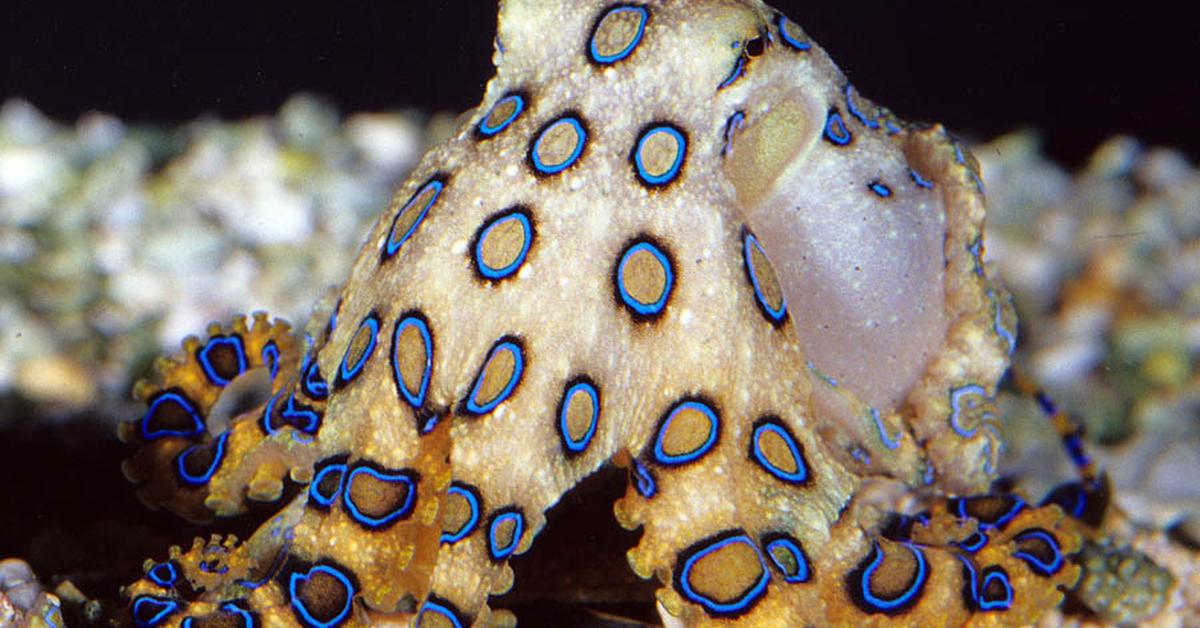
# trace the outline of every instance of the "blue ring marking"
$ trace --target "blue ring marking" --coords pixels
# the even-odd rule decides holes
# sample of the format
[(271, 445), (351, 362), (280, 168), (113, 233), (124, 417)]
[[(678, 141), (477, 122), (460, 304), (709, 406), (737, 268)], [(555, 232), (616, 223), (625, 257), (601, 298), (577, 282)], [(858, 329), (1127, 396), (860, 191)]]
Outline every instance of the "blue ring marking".
[[(475, 268), (484, 278), (495, 281), (501, 280), (514, 275), (524, 262), (531, 247), (534, 236), (534, 231), (529, 217), (523, 209), (517, 208), (511, 211), (507, 211), (488, 220), (480, 230), (475, 239), (473, 259)], [(496, 227), (511, 220), (516, 220), (520, 223), (524, 234), (522, 249), (512, 262), (502, 268), (493, 268), (484, 263), (483, 245), (489, 233)]]
[[(488, 527), (488, 551), (493, 561), (501, 561), (512, 555), (519, 545), (524, 529), (525, 524), (523, 515), (517, 507), (511, 506), (500, 510), (493, 515)], [(510, 520), (514, 521), (512, 539), (508, 545), (499, 547), (496, 535), (499, 525)]]
[[(445, 185), (445, 175), (436, 175), (418, 189), (400, 210), (396, 214), (392, 221), (387, 238), (384, 243), (383, 254), (384, 261), (395, 255), (422, 223), (429, 211), (440, 197)], [(399, 218), (413, 208), (413, 204), (429, 190), (433, 191), (429, 199), (419, 211), (418, 216), (404, 233), (398, 237), (395, 231)]]
[[(960, 519), (973, 519), (977, 521), (981, 530), (987, 530), (993, 528), (1003, 529), (1017, 514), (1023, 511), (1026, 505), (1025, 500), (1014, 494), (984, 494), (975, 496), (954, 498), (950, 500), (950, 507)], [(974, 502), (995, 500), (996, 498), (1010, 500), (1007, 509), (994, 519), (986, 519), (979, 515), (971, 513), (970, 508)]]
[[(600, 397), (598, 389), (588, 378), (580, 377), (570, 383), (564, 393), (559, 405), (558, 418), (558, 431), (568, 456), (573, 456), (583, 453), (589, 445), (597, 430), (600, 410)], [(577, 441), (572, 439), (569, 433), (567, 422), (570, 401), (576, 392), (581, 392), (589, 397), (592, 405), (592, 414), (588, 429), (584, 435)]]
[[(521, 379), (524, 367), (523, 347), (513, 338), (505, 337), (490, 350), (477, 376), (464, 406), (466, 412), (473, 415), (482, 415), (490, 412), (503, 402), (508, 399)], [(501, 351), (508, 351), (512, 353), (514, 360), (514, 366), (508, 382), (496, 397), (484, 404), (478, 404), (476, 398), (485, 379), (487, 368), (492, 363), (493, 359)]]
[[(588, 52), (590, 60), (595, 63), (605, 65), (610, 65), (626, 58), (634, 51), (639, 44), (644, 34), (649, 15), (648, 11), (644, 7), (629, 5), (619, 5), (608, 10), (597, 19), (589, 38)], [(596, 35), (601, 24), (609, 17), (615, 14), (626, 12), (639, 13), (639, 24), (634, 37), (624, 48), (610, 55), (600, 54), (596, 48)]]
[(865, 466), (870, 466), (872, 459), (869, 453), (860, 446), (856, 444), (851, 449), (849, 452), (852, 458), (856, 461)]
[(753, 259), (752, 248), (757, 249), (764, 259), (768, 259), (767, 254), (754, 234), (744, 229), (743, 242), (743, 252), (744, 266), (753, 289), (760, 309), (766, 316), (770, 322), (777, 325), (783, 322), (787, 314), (787, 303), (781, 287), (780, 303), (778, 309), (773, 309), (768, 303), (759, 281)]
[[(683, 558), (683, 566), (677, 570), (675, 578), (676, 589), (687, 599), (702, 606), (710, 615), (730, 617), (736, 617), (749, 611), (765, 592), (769, 582), (769, 574), (758, 549), (748, 536), (738, 530), (731, 530), (702, 541), (681, 552), (679, 558)], [(747, 545), (753, 550), (759, 561), (761, 572), (760, 577), (735, 600), (724, 602), (709, 598), (695, 591), (690, 581), (690, 572), (698, 561), (708, 555), (736, 543), (742, 543)]]
[(734, 135), (742, 128), (745, 118), (745, 113), (742, 111), (736, 111), (727, 119), (724, 131), (724, 142), (721, 154), (723, 158), (729, 153)]
[(885, 119), (884, 124), (890, 136), (891, 135), (896, 135), (902, 132), (904, 130), (889, 119)]
[(776, 27), (780, 34), (782, 40), (790, 47), (798, 51), (806, 51), (811, 49), (811, 43), (797, 39), (789, 34), (786, 25), (793, 23), (787, 17), (782, 14), (777, 14), (775, 18)]
[(933, 189), (934, 185), (933, 181), (925, 178), (914, 169), (909, 168), (909, 172), (910, 176), (916, 185), (925, 189)]
[[(709, 452), (717, 442), (721, 426), (719, 417), (714, 409), (702, 400), (689, 399), (677, 403), (671, 408), (661, 421), (655, 439), (653, 449), (653, 455), (656, 462), (666, 466), (676, 466), (688, 464), (697, 460)], [(667, 454), (663, 448), (663, 440), (673, 420), (684, 410), (694, 410), (700, 412), (709, 422), (710, 428), (706, 440), (694, 450), (676, 455)]]
[[(992, 412), (985, 412), (979, 418), (979, 426), (969, 429), (963, 425), (963, 413), (974, 410), (989, 399), (985, 389), (981, 386), (976, 384), (968, 384), (951, 390), (949, 394), (949, 399), (952, 412), (950, 419), (951, 426), (957, 434), (963, 438), (971, 438), (977, 433), (980, 427), (988, 416), (996, 417)], [(983, 402), (977, 401), (972, 402), (970, 398), (973, 394), (983, 398)]]
[(1051, 504), (1057, 504), (1068, 514), (1076, 519), (1082, 519), (1087, 507), (1087, 495), (1080, 483), (1070, 482), (1053, 488), (1041, 501), (1040, 506)]
[(1044, 576), (1050, 576), (1058, 572), (1064, 564), (1064, 558), (1059, 543), (1054, 536), (1041, 529), (1033, 529), (1017, 535), (1013, 540), (1018, 543), (1031, 539), (1036, 539), (1044, 542), (1055, 555), (1048, 563), (1038, 556), (1022, 550), (1014, 551), (1013, 555), (1023, 560), (1036, 572)]
[(165, 588), (172, 588), (179, 578), (179, 569), (173, 561), (168, 560), (163, 562), (157, 563), (147, 572), (147, 576), (155, 585)]
[[(351, 382), (358, 376), (373, 353), (378, 343), (378, 335), (380, 328), (380, 318), (373, 312), (365, 317), (351, 338), (347, 345), (345, 353), (339, 366), (337, 377), (335, 381), (335, 387), (343, 386)], [(355, 345), (355, 341), (364, 329), (369, 329), (369, 343), (352, 366), (348, 362)]]
[(424, 626), (423, 619), (427, 611), (441, 616), (451, 623), (452, 628), (463, 628), (471, 623), (464, 618), (455, 605), (434, 595), (430, 595), (428, 599), (423, 603), (417, 617), (416, 628), (421, 628)]
[(886, 427), (883, 422), (881, 414), (877, 408), (871, 407), (870, 413), (879, 433), (882, 443), (890, 450), (894, 450), (898, 449), (904, 433), (902, 427), (895, 437), (891, 437), (887, 434)]
[(207, 484), (219, 468), (225, 456), (226, 443), (230, 434), (230, 430), (226, 430), (218, 436), (215, 442), (215, 452), (208, 466), (199, 474), (193, 474), (187, 468), (186, 460), (189, 456), (193, 455), (205, 445), (198, 444), (189, 446), (178, 454), (175, 459), (177, 474), (184, 483), (192, 487), (198, 487)]
[(263, 346), (260, 355), (262, 362), (268, 369), (270, 379), (274, 380), (278, 373), (280, 365), (280, 350), (273, 339)]
[(873, 193), (881, 198), (889, 198), (894, 194), (890, 187), (880, 181), (877, 179), (869, 182), (867, 186)]
[(293, 426), (298, 430), (307, 434), (315, 434), (321, 423), (321, 415), (308, 406), (297, 402), (294, 391), (288, 395), (286, 406), (282, 412), (281, 417), (285, 424)]
[[(616, 278), (617, 290), (619, 297), (626, 306), (632, 310), (635, 315), (642, 317), (653, 317), (662, 313), (673, 289), (674, 279), (674, 273), (670, 258), (654, 244), (646, 240), (639, 240), (624, 250), (616, 269)], [(645, 250), (655, 257), (662, 266), (665, 273), (665, 283), (663, 291), (658, 300), (649, 304), (643, 304), (632, 297), (627, 291), (624, 284), (623, 272), (626, 265), (634, 253)]]
[(339, 296), (332, 311), (330, 313), (330, 317), (325, 332), (326, 339), (332, 335), (336, 328), (338, 323), (343, 303), (343, 298)]
[[(191, 401), (177, 389), (169, 389), (156, 394), (152, 399), (148, 408), (139, 423), (142, 440), (148, 442), (167, 436), (174, 436), (186, 438), (191, 438), (203, 433), (206, 429), (203, 419)], [(173, 403), (185, 412), (193, 423), (192, 428), (180, 429), (151, 429), (150, 422), (163, 405)]]
[(876, 121), (869, 118), (859, 109), (854, 101), (857, 95), (857, 91), (851, 84), (847, 83), (844, 89), (844, 94), (847, 105), (848, 111), (866, 127), (873, 130), (880, 128), (880, 124)]
[[(993, 328), (994, 332), (1006, 342), (1007, 346), (1007, 353), (1010, 355), (1014, 352), (1017, 344), (1017, 329), (1010, 330), (1006, 328), (1003, 322), (1002, 309), (999, 299), (996, 295), (994, 290), (988, 290), (987, 295), (994, 303)], [(1053, 416), (1054, 412), (1046, 413)], [(1042, 405), (1040, 398), (1039, 405)]]
[(811, 372), (831, 386), (835, 388), (839, 387), (838, 381), (836, 379), (822, 371), (810, 359), (806, 361), (806, 366)]
[(132, 616), (136, 626), (149, 628), (160, 625), (172, 614), (178, 611), (179, 605), (177, 601), (171, 599), (154, 596), (144, 595), (138, 597), (133, 601), (132, 610)]
[[(394, 328), (392, 339), (391, 361), (394, 380), (401, 395), (408, 404), (414, 408), (419, 408), (424, 405), (431, 378), (433, 359), (433, 340), (426, 319), (419, 312), (411, 312), (401, 316)], [(421, 336), (425, 351), (425, 363), (416, 395), (409, 392), (409, 388), (402, 375), (399, 364), (397, 351), (401, 334), (407, 327), (416, 327)]]
[(911, 585), (898, 596), (892, 599), (881, 598), (872, 593), (870, 584), (872, 577), (884, 560), (884, 553), (876, 540), (873, 544), (868, 564), (863, 570), (859, 578), (857, 589), (859, 596), (854, 596), (869, 605), (868, 611), (891, 613), (899, 612), (915, 602), (921, 593), (926, 582), (928, 569), (923, 552), (911, 543), (902, 543), (915, 557), (918, 569)]
[[(243, 578), (238, 578), (234, 580), (235, 584), (250, 590), (257, 589), (273, 579), (286, 562), (288, 555), (288, 549), (294, 537), (294, 533), (292, 529), (286, 529), (283, 533), (285, 541), (284, 546), (277, 551), (275, 557), (269, 567), (262, 574), (262, 578), (256, 581)], [(280, 530), (277, 529), (272, 532), (272, 536), (276, 537), (280, 536)]]
[[(426, 435), (432, 432), (440, 422), (442, 418), (440, 411), (434, 411), (429, 413), (418, 412), (416, 417), (417, 421), (418, 433), (421, 435)], [(424, 414), (427, 416), (422, 416)]]
[[(588, 133), (580, 119), (571, 114), (565, 114), (560, 117), (551, 121), (540, 130), (530, 147), (528, 156), (531, 163), (536, 172), (542, 175), (552, 175), (557, 174), (567, 169), (576, 163), (583, 151), (588, 138)], [(573, 128), (576, 134), (576, 144), (571, 154), (562, 162), (552, 166), (548, 166), (542, 162), (539, 153), (540, 146), (543, 139), (548, 132), (560, 124), (568, 124)]]
[[(806, 582), (811, 578), (809, 561), (799, 542), (792, 536), (780, 533), (772, 533), (763, 539), (763, 553), (784, 577), (784, 581), (788, 583), (801, 583)], [(797, 567), (795, 573), (789, 573), (786, 565), (777, 560), (773, 552), (776, 548), (790, 553)]]
[[(343, 504), (353, 519), (368, 529), (377, 530), (386, 528), (397, 522), (410, 516), (414, 510), (417, 499), (419, 477), (415, 472), (407, 470), (391, 471), (377, 469), (370, 466), (360, 465), (351, 470), (346, 478), (343, 491)], [(374, 517), (364, 514), (354, 502), (352, 488), (354, 481), (361, 474), (369, 475), (380, 481), (391, 484), (406, 484), (406, 492), (404, 500), (401, 505), (382, 515)]]
[(927, 486), (932, 484), (934, 482), (936, 474), (936, 470), (931, 462), (926, 462), (923, 472), (923, 481)]
[(840, 113), (835, 107), (829, 110), (826, 123), (824, 127), (824, 136), (826, 140), (838, 146), (845, 146), (851, 143), (853, 137), (846, 125)]
[[(206, 342), (204, 346), (197, 350), (196, 356), (206, 378), (215, 386), (224, 387), (228, 385), (238, 376), (247, 371), (248, 365), (243, 341), (236, 333), (227, 336), (221, 335), (213, 336)], [(229, 346), (235, 352), (237, 372), (228, 378), (218, 373), (212, 363), (210, 352), (223, 346)]]
[[(685, 134), (680, 129), (669, 123), (659, 123), (651, 126), (642, 132), (634, 147), (633, 160), (638, 179), (644, 184), (651, 187), (663, 186), (673, 181), (678, 175), (684, 162), (688, 149), (688, 140)], [(646, 142), (652, 137), (661, 133), (666, 133), (672, 136), (676, 142), (677, 150), (672, 164), (668, 170), (660, 175), (652, 175), (645, 169), (642, 158), (642, 151)]]
[[(808, 471), (801, 447), (789, 429), (777, 417), (767, 416), (756, 421), (751, 435), (749, 451), (752, 459), (767, 472), (783, 482), (794, 484), (805, 484), (808, 480)], [(763, 452), (760, 442), (761, 437), (766, 432), (770, 432), (775, 434), (783, 440), (794, 460), (796, 465), (796, 472), (789, 472), (773, 465)]]
[(959, 554), (953, 554), (963, 563), (964, 579), (964, 583), (962, 592), (964, 600), (968, 609), (980, 609), (979, 599), (978, 576), (977, 570), (971, 560), (964, 556)]
[(973, 181), (978, 192), (981, 194), (985, 193), (983, 182), (972, 168), (968, 165), (961, 145), (955, 142), (954, 147), (956, 160), (959, 164), (964, 166), (968, 174)]
[(469, 536), (479, 524), (482, 509), (480, 496), (475, 488), (461, 482), (453, 481), (448, 490), (448, 494), (457, 494), (462, 496), (467, 502), (470, 507), (471, 515), (461, 528), (453, 533), (443, 532), (440, 538), (441, 544), (454, 544)]
[[(258, 625), (258, 620), (254, 614), (237, 602), (229, 602), (222, 604), (219, 608), (220, 611), (228, 615), (236, 615), (241, 617), (243, 628), (253, 628)], [(190, 616), (183, 619), (180, 625), (181, 628), (192, 628), (194, 625), (194, 618)]]
[(744, 75), (746, 60), (745, 56), (739, 56), (730, 74), (718, 85), (717, 90), (721, 90), (733, 84)]
[(259, 424), (263, 432), (268, 436), (272, 436), (282, 430), (284, 426), (290, 426), (308, 434), (314, 434), (320, 425), (321, 416), (311, 408), (296, 401), (294, 392), (289, 394), (286, 407), (279, 413), (277, 422), (276, 417), (277, 402), (284, 392), (281, 390), (269, 399), (265, 405)]
[(322, 400), (328, 397), (329, 392), (328, 385), (321, 374), (317, 360), (311, 354), (306, 356), (301, 369), (302, 373), (301, 378), (301, 391), (308, 397), (315, 400)]
[[(324, 465), (319, 467), (309, 484), (309, 502), (322, 509), (328, 509), (342, 492), (345, 485), (347, 466), (342, 457), (338, 457), (328, 462), (336, 462), (332, 465), (324, 461)], [(334, 473), (339, 474), (336, 485), (331, 493), (327, 495), (322, 493), (320, 486), (327, 476)]]
[(634, 459), (631, 470), (634, 480), (634, 488), (644, 498), (649, 499), (655, 496), (657, 492), (657, 485), (652, 473), (638, 460)]
[(1092, 462), (1091, 458), (1087, 454), (1079, 432), (1075, 432), (1063, 438), (1062, 441), (1065, 448), (1074, 465), (1079, 468), (1084, 468), (1090, 466)]
[(219, 608), (226, 613), (240, 616), (243, 620), (243, 624), (245, 628), (250, 628), (257, 625), (257, 620), (254, 614), (237, 602), (227, 602)]
[[(493, 137), (505, 129), (523, 113), (525, 106), (525, 97), (519, 93), (511, 93), (499, 99), (480, 120), (476, 128), (479, 138), (484, 139)], [(488, 121), (497, 108), (509, 102), (516, 102), (513, 110), (504, 120), (494, 126), (488, 125)]]
[(987, 536), (977, 531), (956, 543), (957, 546), (968, 553), (972, 554), (976, 553), (986, 545), (988, 540)]
[[(1011, 606), (1014, 599), (1014, 592), (1008, 576), (999, 566), (992, 566), (983, 571), (983, 580), (979, 587), (978, 594), (978, 603), (980, 611), (1008, 610)], [(989, 599), (987, 595), (991, 582), (999, 581), (1004, 591), (1003, 597), (996, 599)]]
[(965, 247), (970, 254), (975, 262), (975, 272), (977, 276), (984, 277), (984, 268), (982, 242), (982, 237), (977, 235), (973, 241)]
[[(338, 570), (327, 565), (316, 564), (307, 573), (302, 575), (299, 571), (291, 573), (288, 582), (288, 596), (293, 609), (305, 625), (323, 628), (327, 628), (338, 625), (348, 617), (351, 611), (355, 592), (355, 587), (349, 578)], [(316, 573), (323, 573), (333, 577), (342, 583), (346, 591), (344, 607), (332, 618), (323, 622), (312, 616), (297, 595), (297, 581), (310, 579)]]

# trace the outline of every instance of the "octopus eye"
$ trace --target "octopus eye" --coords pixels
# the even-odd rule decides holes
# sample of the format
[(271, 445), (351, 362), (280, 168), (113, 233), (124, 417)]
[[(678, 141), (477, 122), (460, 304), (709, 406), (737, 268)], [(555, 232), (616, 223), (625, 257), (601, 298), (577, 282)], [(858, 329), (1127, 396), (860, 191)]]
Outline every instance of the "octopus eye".
[(751, 58), (757, 57), (763, 54), (766, 48), (766, 40), (761, 36), (745, 41), (744, 50), (746, 55)]

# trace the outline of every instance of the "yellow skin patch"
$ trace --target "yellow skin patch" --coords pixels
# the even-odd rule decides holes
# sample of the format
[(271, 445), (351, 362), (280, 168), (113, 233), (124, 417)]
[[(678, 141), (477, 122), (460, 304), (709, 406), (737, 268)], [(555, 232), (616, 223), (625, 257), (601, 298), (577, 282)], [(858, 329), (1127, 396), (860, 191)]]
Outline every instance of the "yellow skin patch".
[[(979, 260), (984, 212), (977, 165), (939, 126), (912, 126), (862, 96), (803, 30), (758, 0), (649, 1), (634, 6), (598, 0), (501, 0), (494, 78), (453, 136), (427, 153), (370, 232), (348, 279), (305, 328), (311, 348), (283, 323), (241, 319), (184, 342), (183, 358), (163, 358), (134, 392), (149, 411), (120, 425), (120, 437), (140, 448), (122, 467), (144, 501), (197, 521), (246, 512), (249, 500), (282, 500), (289, 483), (302, 489), (248, 540), (202, 543), (170, 554), (199, 595), (195, 601), (149, 576), (129, 587), (134, 609), (147, 614), (165, 603), (165, 626), (238, 600), (268, 625), (302, 625), (304, 608), (339, 615), (344, 626), (413, 619), (483, 626), (502, 619), (486, 601), (514, 585), (508, 555), (527, 552), (560, 497), (607, 462), (628, 467), (631, 486), (613, 508), (620, 525), (643, 532), (627, 556), (635, 574), (659, 578), (661, 611), (686, 625), (957, 625), (975, 621), (1035, 622), (1078, 577), (1078, 570), (1035, 544), (1050, 539), (1064, 556), (1079, 550), (1079, 535), (1057, 506), (1029, 506), (973, 556), (959, 547), (978, 522), (947, 510), (945, 498), (987, 491), (1001, 442), (989, 420), (957, 425), (952, 390), (967, 388), (992, 397), (1012, 347), (1013, 309)], [(226, 386), (216, 374), (238, 371), (243, 357), (247, 371), (271, 370), (269, 402), (233, 419), (227, 432), (211, 434), (205, 421)], [(904, 543), (883, 537), (888, 512), (865, 490), (881, 479), (935, 514)], [(1011, 608), (985, 615), (968, 596), (965, 566), (1004, 569), (1014, 592)], [(926, 558), (928, 582), (899, 609), (874, 609), (855, 586), (860, 571), (877, 596), (906, 591), (918, 571), (909, 542)], [(604, 418), (592, 428), (593, 400), (581, 390), (562, 397), (583, 376), (603, 394)], [(415, 324), (395, 335), (396, 325), (416, 311), (429, 328), (429, 346)], [(516, 219), (486, 224), (516, 207), (528, 212), (530, 231)], [(351, 471), (365, 467), (404, 475), (411, 484)], [(520, 271), (482, 282), (479, 275), (516, 265)], [(349, 582), (355, 589), (348, 607), (333, 604)], [(877, 545), (886, 551), (878, 565), (868, 563)], [(712, 417), (685, 402), (704, 399)], [(1035, 559), (1018, 555), (1018, 537)]]

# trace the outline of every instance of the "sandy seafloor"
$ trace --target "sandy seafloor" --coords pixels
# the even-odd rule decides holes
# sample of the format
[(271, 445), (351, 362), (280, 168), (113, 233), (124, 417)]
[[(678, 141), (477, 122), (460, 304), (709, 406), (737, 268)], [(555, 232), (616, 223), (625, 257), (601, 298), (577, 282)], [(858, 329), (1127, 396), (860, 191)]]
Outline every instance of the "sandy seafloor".
[[(70, 125), (48, 120), (30, 104), (16, 99), (0, 105), (0, 556), (26, 559), (49, 590), (69, 580), (82, 594), (60, 590), (69, 624), (86, 624), (89, 612), (101, 622), (119, 610), (117, 587), (140, 576), (142, 560), (214, 531), (248, 534), (267, 512), (252, 513), (247, 522), (194, 526), (141, 507), (118, 471), (125, 451), (115, 437), (116, 421), (139, 414), (128, 390), (157, 354), (177, 351), (181, 339), (233, 314), (263, 309), (301, 325), (312, 305), (345, 277), (367, 227), (426, 148), (452, 131), (454, 116), (406, 111), (345, 117), (315, 98), (298, 95), (275, 115), (239, 121), (201, 120), (175, 128), (131, 126), (104, 114), (90, 114)], [(1112, 543), (1135, 547), (1178, 581), (1153, 618), (1162, 625), (1200, 624), (1200, 569), (1194, 564), (1200, 531), (1200, 289), (1200, 172), (1181, 153), (1118, 137), (1098, 147), (1087, 165), (1072, 173), (1042, 157), (1035, 132), (1019, 132), (975, 145), (990, 199), (986, 260), (1012, 290), (1022, 322), (1016, 359), (1088, 427), (1089, 445), (1116, 488), (1116, 504), (1129, 518)], [(555, 564), (555, 551), (581, 542), (552, 525), (531, 554), (516, 560), (518, 589), (495, 605), (516, 607), (524, 625), (555, 625), (591, 606), (648, 621), (651, 585), (637, 582), (624, 566), (623, 548), (636, 538), (615, 529), (608, 506), (620, 491), (620, 475), (605, 474), (568, 499), (562, 517), (603, 522), (584, 533), (584, 550), (608, 557), (585, 570)], [(1001, 394), (1007, 444), (1003, 471), (1034, 499), (1073, 473), (1052, 431), (1030, 402), (1006, 389)], [(100, 601), (84, 608), (70, 598)], [(1193, 609), (1169, 615), (1170, 606)]]

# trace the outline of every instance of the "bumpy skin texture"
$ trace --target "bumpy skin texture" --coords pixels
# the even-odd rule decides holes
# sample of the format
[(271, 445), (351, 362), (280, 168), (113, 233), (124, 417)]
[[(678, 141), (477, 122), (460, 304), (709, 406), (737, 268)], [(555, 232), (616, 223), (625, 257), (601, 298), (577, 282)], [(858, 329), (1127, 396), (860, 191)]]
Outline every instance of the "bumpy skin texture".
[[(279, 500), (289, 480), (303, 489), (248, 541), (216, 538), (147, 565), (147, 577), (128, 589), (137, 623), (362, 625), (385, 617), (410, 617), (418, 626), (483, 625), (506, 618), (486, 606), (487, 596), (512, 586), (508, 557), (527, 550), (544, 524), (544, 512), (579, 481), (610, 460), (630, 468), (630, 488), (614, 509), (621, 525), (645, 529), (628, 562), (640, 576), (660, 578), (660, 607), (689, 624), (981, 624), (1031, 621), (1058, 602), (1079, 571), (1064, 560), (1080, 543), (1058, 506), (1033, 507), (1011, 497), (945, 500), (987, 490), (998, 451), (991, 399), (1014, 342), (1012, 308), (981, 265), (982, 192), (974, 162), (938, 127), (911, 126), (862, 98), (798, 26), (755, 0), (632, 3), (505, 0), (501, 4), (494, 80), (454, 137), (428, 154), (373, 229), (332, 310), (310, 322), (303, 351), (284, 325), (258, 317), (186, 342), (182, 360), (163, 360), (136, 392), (150, 404), (146, 415), (121, 427), (123, 439), (143, 446), (124, 466), (145, 501), (197, 520), (240, 513), (248, 500)], [(205, 419), (228, 384), (255, 369), (270, 371), (273, 397), (214, 436)], [(884, 530), (888, 515), (860, 495), (878, 477), (906, 487), (932, 510)]]

